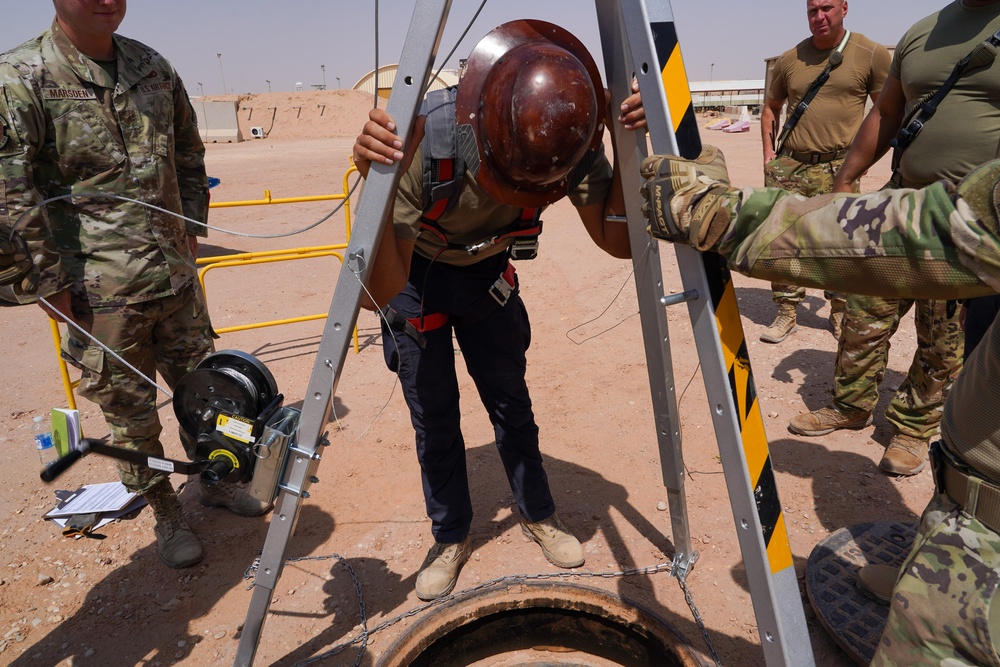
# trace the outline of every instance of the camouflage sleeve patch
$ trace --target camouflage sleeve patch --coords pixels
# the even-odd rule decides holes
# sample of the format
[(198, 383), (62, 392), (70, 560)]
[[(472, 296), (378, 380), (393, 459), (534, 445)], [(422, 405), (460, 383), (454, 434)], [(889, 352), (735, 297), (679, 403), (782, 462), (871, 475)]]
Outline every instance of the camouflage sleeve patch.
[(0, 157), (14, 155), (22, 151), (21, 141), (16, 130), (16, 126), (11, 117), (7, 100), (7, 92), (5, 87), (0, 86)]

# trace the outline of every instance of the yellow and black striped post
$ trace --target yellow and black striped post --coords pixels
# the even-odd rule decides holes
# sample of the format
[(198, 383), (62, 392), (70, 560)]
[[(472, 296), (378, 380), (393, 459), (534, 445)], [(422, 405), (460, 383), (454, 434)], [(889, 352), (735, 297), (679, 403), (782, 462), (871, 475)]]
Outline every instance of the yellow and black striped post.
[[(814, 665), (814, 661), (791, 551), (731, 276), (721, 256), (701, 253), (680, 244), (675, 249), (702, 370), (763, 649), (768, 665)], [(701, 140), (669, 0), (597, 0), (607, 76), (615, 99), (628, 90), (625, 86), (634, 72), (642, 92), (653, 153), (696, 158), (701, 151)], [(639, 255), (656, 256), (658, 244), (645, 232), (640, 196), (626, 201), (637, 283), (641, 295)], [(629, 140), (624, 133), (615, 132), (625, 192), (638, 192), (642, 182), (637, 169), (647, 149), (645, 139), (637, 140), (634, 154), (623, 147)], [(646, 281), (661, 281), (658, 257), (654, 268), (649, 262), (642, 268)], [(649, 364), (650, 339), (663, 334), (663, 330), (642, 323)], [(615, 48), (626, 53), (621, 59), (614, 60)], [(673, 303), (674, 298), (660, 298), (661, 304)], [(654, 404), (660, 388), (653, 383)], [(619, 37), (614, 49), (607, 44)], [(646, 306), (640, 297), (640, 314)]]
[[(730, 389), (748, 471), (750, 476), (771, 572), (776, 572), (792, 565), (792, 558), (777, 490), (746, 343), (730, 272), (719, 255), (706, 254), (702, 256)], [(681, 157), (696, 158), (702, 147), (688, 82), (673, 21), (651, 23), (651, 30), (677, 148)]]

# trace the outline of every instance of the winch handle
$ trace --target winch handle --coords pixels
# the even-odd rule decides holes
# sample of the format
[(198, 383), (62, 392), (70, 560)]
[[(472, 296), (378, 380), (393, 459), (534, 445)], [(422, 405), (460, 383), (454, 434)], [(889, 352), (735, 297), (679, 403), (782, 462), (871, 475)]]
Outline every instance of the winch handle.
[(101, 442), (98, 440), (83, 438), (80, 443), (79, 448), (75, 449), (47, 466), (40, 472), (40, 477), (43, 482), (49, 483), (53, 481), (84, 456), (92, 451), (92, 442)]

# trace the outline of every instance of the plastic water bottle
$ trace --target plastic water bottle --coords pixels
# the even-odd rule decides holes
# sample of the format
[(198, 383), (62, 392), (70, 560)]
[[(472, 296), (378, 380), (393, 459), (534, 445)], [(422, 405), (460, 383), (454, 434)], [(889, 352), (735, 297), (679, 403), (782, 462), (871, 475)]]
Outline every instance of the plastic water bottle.
[(34, 424), (34, 440), (39, 456), (41, 462), (43, 466), (48, 466), (59, 458), (58, 454), (53, 442), (52, 433), (45, 429), (44, 420), (44, 416), (37, 416), (33, 418)]

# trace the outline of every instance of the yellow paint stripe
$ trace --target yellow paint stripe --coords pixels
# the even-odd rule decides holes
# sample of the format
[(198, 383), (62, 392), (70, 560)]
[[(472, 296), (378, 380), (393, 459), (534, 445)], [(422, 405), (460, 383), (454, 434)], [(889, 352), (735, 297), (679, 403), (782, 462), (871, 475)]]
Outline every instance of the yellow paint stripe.
[(679, 44), (676, 44), (666, 62), (661, 73), (673, 128), (675, 132), (678, 128), (688, 109), (692, 104), (692, 100), (681, 53)]
[[(752, 486), (756, 487), (761, 473), (769, 456), (769, 451), (761, 413), (758, 404), (747, 417), (741, 433), (744, 445), (744, 452), (751, 477)], [(744, 383), (737, 386), (744, 387), (747, 373), (744, 369), (743, 372), (737, 374), (737, 381)], [(741, 393), (741, 400), (745, 399), (746, 392)], [(742, 405), (740, 409), (745, 411)]]
[(788, 537), (783, 512), (779, 516), (767, 547), (768, 559), (771, 573), (775, 574), (793, 566), (793, 559)]
[(724, 360), (727, 370), (732, 367), (737, 353), (743, 344), (744, 338), (740, 316), (734, 290), (731, 281), (725, 288), (716, 308), (715, 313), (724, 355)]

